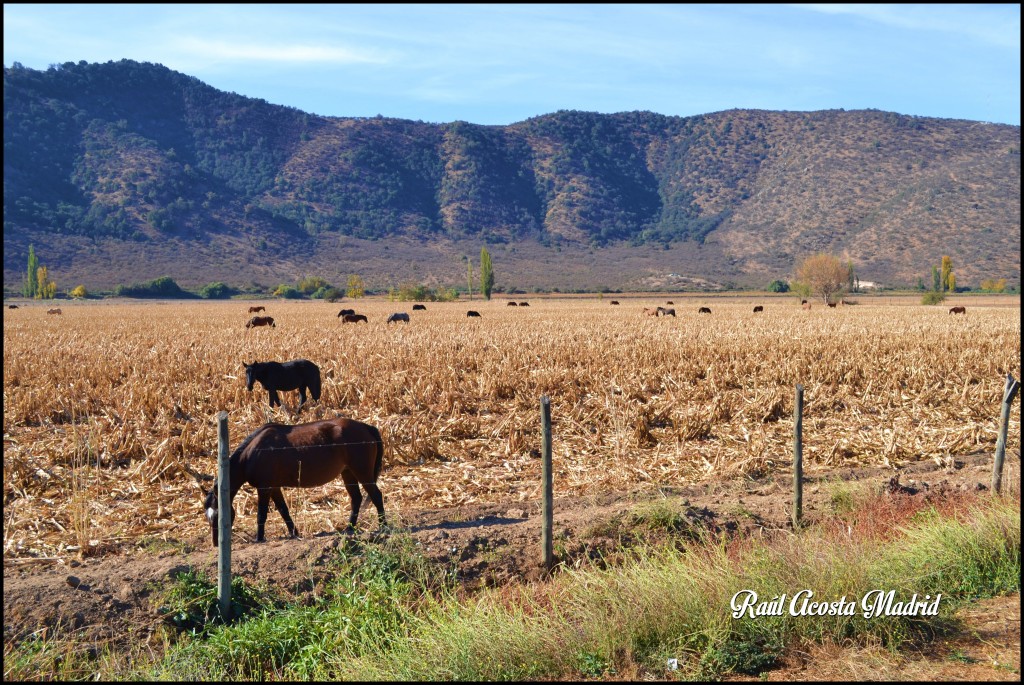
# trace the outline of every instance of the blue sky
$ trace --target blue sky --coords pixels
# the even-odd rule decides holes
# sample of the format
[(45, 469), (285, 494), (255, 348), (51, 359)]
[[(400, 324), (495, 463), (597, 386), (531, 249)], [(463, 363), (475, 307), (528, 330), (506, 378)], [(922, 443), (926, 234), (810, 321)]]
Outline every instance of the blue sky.
[(798, 111), (871, 108), (914, 115), (1020, 124), (1020, 5), (686, 5), (547, 4), (505, 5), (386, 4), (382, 5), (72, 5), (4, 4), (4, 62), (42, 70), (55, 63), (128, 59), (162, 64), (220, 89), (321, 115), (346, 117), (378, 115), (438, 123), (456, 121), (504, 125), (565, 108), (603, 113), (646, 110), (662, 114), (688, 116), (738, 108)]

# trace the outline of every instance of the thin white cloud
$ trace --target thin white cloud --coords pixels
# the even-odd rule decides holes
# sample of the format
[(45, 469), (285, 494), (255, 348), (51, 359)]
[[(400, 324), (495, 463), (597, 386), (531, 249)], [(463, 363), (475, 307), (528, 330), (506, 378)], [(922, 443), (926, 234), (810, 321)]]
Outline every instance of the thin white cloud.
[(964, 35), (984, 43), (999, 47), (1020, 49), (1020, 5), (998, 5), (874, 4), (808, 4), (789, 6), (832, 15), (850, 15), (888, 26), (917, 31), (938, 31)]
[(222, 61), (251, 62), (315, 63), (336, 65), (357, 64), (383, 64), (389, 61), (382, 53), (356, 50), (344, 47), (299, 44), (285, 45), (234, 43), (196, 38), (183, 38), (175, 42), (174, 48), (192, 58), (199, 58)]

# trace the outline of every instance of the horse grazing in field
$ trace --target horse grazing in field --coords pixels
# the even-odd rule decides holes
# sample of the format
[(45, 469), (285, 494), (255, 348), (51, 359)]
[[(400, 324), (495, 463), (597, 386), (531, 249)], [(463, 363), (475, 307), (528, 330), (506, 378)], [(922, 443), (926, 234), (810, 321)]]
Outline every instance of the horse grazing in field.
[(8, 304), (8, 309), (18, 309), (19, 307), (19, 306), (14, 304), (10, 304), (9, 306)]
[(674, 305), (674, 302), (672, 301), (667, 301), (666, 304), (673, 305)]
[(706, 314), (710, 314), (712, 313), (710, 308), (706, 307), (700, 307), (698, 311), (698, 313)]
[(967, 309), (963, 306), (954, 306), (949, 310), (949, 314), (965, 314)]
[(246, 323), (246, 328), (258, 327), (263, 326), (276, 327), (276, 324), (273, 318), (268, 316), (254, 316)]
[(54, 315), (62, 315), (62, 312), (60, 308), (51, 308), (53, 309), (48, 309), (47, 314)]
[(674, 308), (667, 308), (658, 306), (655, 314), (659, 314), (663, 316), (670, 316), (675, 317), (676, 315)]
[[(257, 489), (257, 542), (265, 541), (265, 526), (271, 498), (282, 517), (290, 537), (299, 538), (299, 533), (289, 514), (281, 487), (317, 487), (341, 477), (351, 500), (351, 514), (347, 532), (354, 531), (363, 497), (358, 488), (361, 484), (376, 508), (380, 525), (386, 525), (383, 498), (376, 484), (383, 466), (384, 448), (381, 434), (375, 426), (340, 417), (333, 419), (295, 425), (268, 423), (251, 433), (230, 456), (229, 469), (230, 501), (232, 502), (243, 485), (248, 484)], [(214, 485), (205, 498), (204, 509), (211, 527), (213, 546), (218, 547), (218, 485)], [(232, 505), (232, 524), (234, 519), (234, 509)]]
[(342, 318), (348, 315), (355, 315), (355, 309), (343, 309), (339, 311), (337, 318)]
[(266, 310), (264, 306), (250, 306), (248, 309), (248, 313), (254, 313), (265, 312)]
[(657, 316), (658, 314), (658, 310), (656, 309), (646, 307), (644, 308), (643, 309), (643, 313), (648, 316)]
[(518, 306), (522, 307), (526, 307), (530, 306), (529, 303), (524, 301), (525, 302), (520, 302)]
[(413, 307), (413, 311), (426, 311), (426, 309), (425, 305), (421, 304), (414, 304)]
[(357, 323), (361, 321), (368, 323), (368, 319), (365, 315), (357, 314), (345, 314), (342, 318), (342, 323)]
[(467, 317), (471, 317), (482, 318), (480, 313), (474, 310), (470, 310), (468, 311), (467, 312)]
[(610, 305), (619, 305), (620, 303), (616, 300), (612, 300), (611, 302), (610, 300)]
[(403, 321), (407, 323), (411, 321), (408, 313), (401, 312), (397, 312), (390, 315), (386, 323), (396, 322)]
[(837, 307), (837, 303), (827, 302), (827, 306), (830, 308), (835, 308)]
[(259, 381), (268, 392), (270, 407), (282, 405), (277, 390), (285, 391), (298, 390), (300, 397), (299, 407), (306, 402), (306, 390), (308, 389), (314, 400), (319, 400), (321, 393), (321, 380), (319, 367), (314, 363), (304, 359), (283, 362), (269, 362), (244, 364), (247, 390), (252, 391), (255, 380)]
[(763, 306), (759, 305), (753, 308), (753, 313), (757, 313), (765, 311), (764, 310)]
[(514, 307), (518, 306), (518, 303), (514, 301), (508, 301), (506, 306)]

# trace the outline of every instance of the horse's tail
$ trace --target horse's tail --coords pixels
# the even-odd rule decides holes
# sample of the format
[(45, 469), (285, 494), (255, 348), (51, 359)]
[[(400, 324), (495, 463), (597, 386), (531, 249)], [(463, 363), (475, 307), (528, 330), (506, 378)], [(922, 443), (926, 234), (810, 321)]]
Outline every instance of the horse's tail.
[(377, 446), (377, 458), (374, 465), (373, 482), (376, 483), (382, 470), (384, 455), (384, 446), (381, 434), (378, 429), (374, 426), (367, 424), (369, 431)]

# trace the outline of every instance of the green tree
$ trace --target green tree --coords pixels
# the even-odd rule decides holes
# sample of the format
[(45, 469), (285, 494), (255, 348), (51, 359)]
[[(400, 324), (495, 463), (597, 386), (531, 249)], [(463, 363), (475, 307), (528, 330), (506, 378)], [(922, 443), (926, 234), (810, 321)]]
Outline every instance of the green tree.
[(935, 292), (941, 292), (941, 282), (939, 268), (933, 265), (932, 268), (932, 277), (933, 285), (932, 290)]
[(790, 286), (786, 281), (782, 280), (774, 280), (768, 284), (767, 289), (768, 292), (782, 293), (786, 293), (790, 290)]
[(353, 274), (348, 277), (348, 287), (346, 291), (346, 296), (350, 298), (361, 298), (364, 296), (365, 292), (364, 284), (362, 279), (359, 275)]
[(212, 282), (202, 287), (199, 291), (200, 298), (208, 299), (227, 299), (238, 291), (222, 282)]
[(34, 247), (30, 243), (28, 257), (27, 277), (23, 289), (23, 296), (32, 298), (36, 297), (38, 290), (38, 273), (39, 263), (34, 251)]
[(480, 263), (481, 291), (486, 299), (490, 300), (494, 282), (494, 277), (490, 255), (485, 246), (481, 250)]
[(797, 267), (796, 274), (797, 281), (806, 286), (813, 293), (821, 297), (826, 304), (830, 303), (833, 297), (842, 294), (845, 290), (849, 281), (849, 269), (838, 257), (823, 253), (818, 253), (807, 258)]
[(467, 275), (468, 297), (471, 301), (472, 297), (472, 265), (471, 260), (468, 255), (464, 257), (467, 263)]
[(84, 285), (79, 285), (70, 292), (70, 296), (75, 299), (83, 299), (88, 297), (87, 291)]

